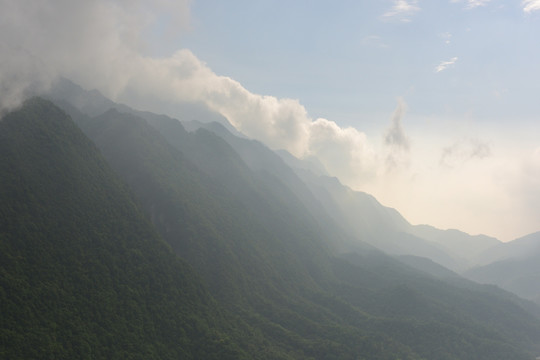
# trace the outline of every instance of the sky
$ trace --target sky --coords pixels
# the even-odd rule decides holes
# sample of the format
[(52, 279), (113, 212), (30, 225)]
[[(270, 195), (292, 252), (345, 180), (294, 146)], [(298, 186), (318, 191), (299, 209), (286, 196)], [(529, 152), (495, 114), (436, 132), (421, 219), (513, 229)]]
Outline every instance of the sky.
[(46, 89), (60, 76), (68, 77), (88, 89), (97, 89), (107, 96), (136, 108), (144, 97), (147, 110), (160, 112), (160, 105), (188, 101), (201, 103), (225, 116), (237, 129), (275, 149), (284, 149), (301, 158), (316, 158), (346, 185), (372, 194), (384, 205), (396, 208), (412, 223), (486, 234), (506, 241), (540, 230), (540, 91), (540, 0), (388, 0), (366, 1), (176, 0), (80, 0), (0, 0), (0, 112), (15, 108), (31, 89)]

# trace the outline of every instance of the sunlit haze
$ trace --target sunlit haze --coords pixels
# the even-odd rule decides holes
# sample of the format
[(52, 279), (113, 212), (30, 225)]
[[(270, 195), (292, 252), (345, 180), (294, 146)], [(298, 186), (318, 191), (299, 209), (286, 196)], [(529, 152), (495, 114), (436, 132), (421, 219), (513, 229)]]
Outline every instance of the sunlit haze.
[(145, 97), (145, 109), (160, 113), (160, 104), (190, 101), (202, 103), (226, 117), (239, 131), (276, 149), (285, 149), (298, 157), (317, 157), (330, 173), (354, 189), (371, 193), (384, 205), (396, 208), (413, 224), (425, 223), (442, 228), (456, 228), (472, 234), (483, 233), (506, 241), (540, 230), (540, 101), (540, 49), (537, 38), (540, 33), (540, 1), (457, 0), (437, 1), (406, 0), (386, 1), (178, 1), (59, 1), (0, 0), (0, 56), (1, 109), (17, 107), (29, 87), (46, 89), (59, 76), (66, 76), (89, 90), (95, 88), (115, 100), (140, 109), (139, 99)]

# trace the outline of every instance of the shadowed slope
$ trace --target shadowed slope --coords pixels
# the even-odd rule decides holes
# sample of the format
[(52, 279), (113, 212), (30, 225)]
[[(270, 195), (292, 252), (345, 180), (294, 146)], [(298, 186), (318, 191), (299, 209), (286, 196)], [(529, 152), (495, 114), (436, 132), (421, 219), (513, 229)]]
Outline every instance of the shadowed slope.
[(217, 359), (242, 357), (242, 353), (227, 339), (227, 321), (193, 272), (177, 259), (137, 208), (128, 190), (111, 171), (94, 146), (63, 112), (48, 102), (32, 98), (23, 108), (4, 117), (0, 124), (0, 251), (0, 302), (2, 318), (0, 325), (0, 357), (7, 359), (31, 358), (86, 359), (128, 358), (133, 359)]

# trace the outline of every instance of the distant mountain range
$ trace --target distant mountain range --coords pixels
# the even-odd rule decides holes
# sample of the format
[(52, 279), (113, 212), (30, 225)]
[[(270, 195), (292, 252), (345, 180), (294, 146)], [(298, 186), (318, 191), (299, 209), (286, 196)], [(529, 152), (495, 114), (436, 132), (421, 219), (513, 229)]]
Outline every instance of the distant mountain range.
[[(352, 248), (369, 244), (391, 255), (407, 255), (427, 258), (453, 271), (475, 280), (496, 284), (525, 298), (538, 301), (537, 295), (531, 296), (531, 290), (519, 291), (520, 287), (510, 286), (493, 278), (475, 278), (471, 269), (501, 260), (506, 257), (510, 260), (515, 257), (518, 262), (520, 252), (529, 254), (529, 247), (538, 243), (532, 233), (530, 241), (514, 241), (506, 244), (494, 238), (483, 235), (470, 235), (455, 229), (441, 230), (428, 225), (412, 225), (394, 209), (385, 207), (369, 194), (354, 191), (343, 185), (335, 178), (330, 178), (322, 165), (315, 160), (299, 160), (285, 151), (272, 151), (258, 141), (251, 140), (236, 131), (227, 120), (201, 105), (189, 105), (198, 107), (196, 112), (186, 110), (186, 116), (180, 119), (185, 128), (192, 132), (202, 128), (211, 131), (226, 141), (253, 171), (264, 171), (277, 177), (292, 189), (308, 210), (319, 219), (331, 220), (334, 226), (338, 226), (344, 234), (340, 240), (334, 239), (333, 246), (339, 246), (342, 251), (348, 251)], [(67, 106), (74, 106), (92, 116), (110, 108), (138, 115), (155, 125), (166, 117), (133, 110), (128, 107), (112, 102), (95, 91), (88, 92), (64, 79), (50, 96)], [(529, 273), (533, 272), (532, 268), (523, 265), (523, 275), (530, 278)], [(160, 132), (165, 136), (169, 136), (166, 129)], [(183, 105), (176, 111), (182, 113)]]
[(275, 151), (234, 131), (221, 117), (197, 105), (197, 122), (189, 115), (180, 120), (128, 108), (64, 80), (46, 97), (54, 102), (34, 98), (0, 120), (0, 200), (3, 205), (0, 220), (0, 303), (5, 316), (0, 324), (0, 356), (7, 358), (85, 358), (236, 359), (531, 359), (540, 353), (540, 311), (538, 306), (494, 286), (479, 285), (458, 275), (484, 257), (504, 245), (495, 239), (410, 224), (395, 210), (382, 206), (373, 196), (351, 190), (327, 175), (318, 162), (293, 159), (290, 154)]
[[(223, 126), (216, 122), (184, 121), (185, 127), (193, 131), (202, 128), (212, 131), (228, 142), (253, 170), (264, 170), (276, 175), (292, 189), (296, 189), (297, 196), (303, 201), (304, 205), (320, 218), (322, 213), (331, 218), (333, 222), (347, 233), (347, 241), (335, 245), (345, 252), (369, 244), (389, 254), (397, 256), (411, 266), (425, 270), (426, 261), (421, 259), (428, 259), (450, 270), (447, 274), (458, 273), (472, 280), (488, 284), (495, 284), (524, 298), (540, 303), (540, 267), (540, 236), (538, 232), (507, 243), (485, 235), (471, 235), (455, 229), (443, 230), (427, 225), (412, 225), (396, 210), (382, 205), (371, 195), (353, 190), (340, 183), (338, 179), (328, 176), (322, 165), (312, 161), (299, 160), (285, 151), (274, 152), (258, 142), (234, 135)], [(282, 158), (283, 162), (278, 160), (276, 155)], [(291, 169), (296, 175), (291, 174)]]
[(479, 265), (465, 272), (464, 276), (480, 283), (495, 284), (524, 298), (532, 300), (540, 305), (540, 231), (507, 243), (502, 243), (489, 249), (483, 253), (479, 264), (485, 263), (487, 265)]

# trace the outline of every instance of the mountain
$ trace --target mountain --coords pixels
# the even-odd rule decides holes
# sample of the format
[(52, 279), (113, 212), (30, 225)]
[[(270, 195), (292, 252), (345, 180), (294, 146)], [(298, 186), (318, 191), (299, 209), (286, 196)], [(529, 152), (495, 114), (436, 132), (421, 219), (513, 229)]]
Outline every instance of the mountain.
[(343, 228), (347, 230), (353, 240), (348, 245), (354, 247), (359, 240), (366, 242), (392, 255), (412, 255), (426, 257), (450, 269), (458, 268), (458, 261), (446, 253), (442, 247), (409, 233), (410, 224), (394, 209), (382, 206), (373, 196), (366, 193), (354, 191), (340, 183), (338, 179), (324, 176), (314, 176), (309, 172), (299, 172), (302, 179), (311, 190), (314, 195), (328, 208), (333, 217)]
[[(322, 165), (310, 159), (300, 160), (283, 150), (273, 152), (256, 141), (240, 138), (217, 123), (183, 122), (190, 129), (204, 128), (213, 131), (228, 142), (240, 155), (247, 164), (254, 169), (266, 169), (270, 172), (275, 173), (292, 188), (305, 190), (306, 184), (310, 191), (310, 196), (300, 195), (308, 209), (325, 207), (325, 212), (342, 228), (347, 230), (356, 243), (359, 239), (391, 254), (404, 255), (423, 256), (456, 271), (461, 271), (475, 264), (476, 258), (485, 250), (501, 243), (499, 240), (483, 235), (472, 236), (457, 230), (442, 230), (426, 225), (412, 225), (395, 209), (383, 206), (372, 196), (366, 193), (355, 191), (340, 183), (338, 179), (328, 176)], [(294, 170), (302, 185), (298, 186), (292, 182), (299, 183), (291, 174), (287, 173), (290, 169)], [(276, 159), (277, 154), (287, 166), (288, 170)], [(313, 198), (318, 199), (314, 203)]]
[[(308, 208), (301, 196), (310, 196), (309, 187), (304, 186), (303, 195), (293, 187), (302, 184), (301, 179), (274, 154), (264, 161), (256, 155), (270, 150), (247, 139), (258, 148), (252, 163), (245, 161), (243, 155), (216, 133), (203, 129), (188, 133), (178, 121), (164, 116), (107, 111), (97, 117), (91, 117), (71, 108), (72, 115), (100, 149), (103, 155), (136, 195), (147, 216), (172, 249), (199, 273), (218, 302), (245, 323), (269, 345), (265, 348), (252, 347), (249, 354), (255, 358), (371, 358), (412, 358), (486, 359), (529, 358), (535, 353), (540, 327), (537, 318), (506, 292), (468, 282), (442, 281), (410, 267), (366, 245), (338, 256), (326, 225), (336, 225), (325, 211)], [(336, 227), (338, 242), (351, 240)], [(274, 160), (281, 172), (269, 167)], [(266, 163), (265, 168), (256, 169), (256, 163)], [(288, 186), (293, 180), (298, 185)]]
[[(144, 120), (132, 115), (111, 110), (81, 125), (96, 143), (110, 163), (129, 184), (156, 227), (178, 255), (190, 263), (203, 278), (218, 301), (243, 319), (266, 339), (269, 345), (250, 354), (255, 358), (275, 359), (296, 358), (328, 358), (332, 353), (341, 358), (351, 358), (357, 354), (378, 359), (393, 356), (411, 357), (411, 351), (389, 337), (370, 334), (369, 328), (353, 326), (363, 316), (348, 305), (324, 292), (318, 282), (324, 282), (325, 271), (324, 265), (329, 263), (329, 255), (321, 244), (314, 246), (317, 236), (311, 228), (298, 225), (297, 220), (300, 224), (306, 219), (275, 206), (278, 199), (267, 199), (253, 183), (254, 177), (222, 140), (207, 131), (192, 135), (194, 140), (187, 145), (220, 150), (214, 154), (218, 166), (212, 170), (214, 175), (204, 173), (212, 167), (197, 167)], [(201, 150), (194, 161), (201, 162), (207, 154)], [(342, 309), (340, 313), (331, 310), (326, 303)], [(227, 178), (234, 175), (241, 187)], [(178, 134), (182, 133), (180, 122), (176, 122)], [(215, 181), (218, 174), (222, 181)]]
[(459, 279), (460, 275), (456, 273), (451, 271), (444, 267), (427, 258), (418, 256), (408, 255), (402, 255), (397, 258), (401, 261), (406, 264), (415, 269), (419, 270), (432, 276), (437, 278), (444, 279), (450, 279), (454, 278)]
[[(147, 111), (136, 110), (125, 105), (114, 102), (104, 96), (98, 90), (92, 90), (88, 91), (83, 89), (78, 85), (65, 78), (59, 78), (46, 94), (39, 94), (63, 107), (72, 107), (91, 117), (97, 116), (110, 109), (115, 109), (119, 111), (149, 117), (155, 116), (154, 114)], [(193, 121), (198, 121), (203, 120), (207, 122), (214, 122), (222, 124), (230, 131), (235, 132), (234, 127), (221, 115), (211, 110), (205, 105), (200, 103), (182, 102), (178, 102), (173, 105), (163, 103), (162, 111), (168, 113), (179, 114)], [(140, 99), (140, 104), (144, 109), (144, 99)]]
[(478, 259), (479, 265), (484, 265), (498, 261), (509, 259), (522, 259), (532, 255), (537, 255), (540, 251), (540, 232), (536, 232), (522, 237), (509, 242), (495, 244), (495, 245), (487, 249), (479, 255)]
[(112, 171), (95, 146), (80, 130), (65, 113), (49, 102), (35, 98), (27, 101), (21, 109), (8, 114), (0, 120), (0, 282), (0, 302), (2, 318), (0, 322), (0, 357), (6, 359), (52, 358), (110, 359), (115, 358), (144, 359), (225, 359), (246, 358), (244, 353), (231, 339), (237, 331), (230, 325), (235, 323), (210, 296), (197, 274), (174, 255), (139, 209), (129, 190)]
[[(396, 210), (383, 206), (371, 195), (354, 191), (340, 183), (338, 179), (322, 175), (315, 175), (312, 170), (319, 172), (323, 171), (317, 164), (310, 161), (301, 161), (282, 151), (277, 154), (259, 142), (234, 135), (218, 123), (192, 122), (187, 123), (189, 128), (193, 130), (203, 128), (214, 132), (232, 146), (246, 164), (254, 171), (276, 177), (292, 190), (297, 198), (328, 233), (327, 238), (332, 239), (330, 245), (339, 251), (349, 251), (353, 249), (363, 249), (373, 246), (390, 254), (398, 255), (411, 254), (428, 257), (450, 268), (457, 268), (456, 261), (438, 245), (417, 237), (407, 232), (411, 226)], [(297, 167), (294, 171), (288, 164), (289, 163)], [(167, 130), (161, 132), (167, 135)]]
[[(441, 230), (425, 225), (412, 226), (394, 209), (382, 206), (373, 196), (365, 193), (354, 191), (341, 184), (337, 179), (328, 177), (322, 165), (313, 160), (298, 160), (285, 151), (273, 152), (259, 142), (248, 139), (233, 128), (225, 118), (217, 118), (209, 109), (205, 112), (200, 107), (199, 120), (193, 120), (191, 112), (186, 110), (183, 117), (184, 128), (193, 131), (201, 128), (211, 131), (226, 141), (253, 172), (264, 172), (266, 176), (273, 176), (277, 178), (293, 191), (300, 201), (320, 222), (331, 220), (332, 224), (321, 222), (321, 229), (329, 229), (329, 237), (333, 238), (331, 245), (342, 249), (353, 247), (365, 247), (368, 243), (390, 254), (421, 256), (428, 258), (454, 271), (462, 272), (475, 264), (475, 255), (500, 241), (484, 236), (473, 236), (454, 230)], [(87, 91), (63, 78), (47, 96), (59, 104), (76, 119), (81, 113), (91, 117), (101, 114), (109, 109), (113, 109), (138, 116), (152, 124), (169, 140), (176, 136), (176, 145), (182, 144), (179, 138), (186, 138), (178, 134), (168, 134), (168, 128), (162, 124), (177, 120), (148, 112), (134, 110), (126, 106), (112, 102), (96, 91)], [(184, 153), (190, 149), (183, 148)]]
[[(259, 142), (236, 136), (217, 123), (203, 123), (190, 121), (186, 123), (189, 129), (194, 130), (204, 128), (216, 133), (230, 144), (252, 170), (263, 171), (275, 175), (289, 187), (296, 194), (298, 198), (326, 229), (332, 229), (333, 234), (340, 231), (335, 228), (343, 229), (348, 234), (340, 236), (341, 241), (335, 241), (336, 236), (332, 237), (332, 244), (337, 250), (342, 252), (353, 249), (366, 249), (368, 243), (390, 254), (398, 256), (399, 260), (430, 275), (445, 279), (452, 278), (460, 278), (458, 274), (487, 259), (497, 259), (504, 255), (515, 257), (530, 253), (539, 245), (532, 235), (519, 241), (505, 244), (494, 238), (483, 235), (472, 236), (458, 230), (441, 230), (428, 225), (411, 225), (394, 209), (382, 206), (374, 197), (364, 193), (354, 191), (344, 186), (336, 179), (324, 175), (317, 166), (312, 163), (296, 159), (286, 152), (277, 152), (282, 159)], [(532, 258), (526, 261), (520, 260), (511, 260), (472, 270), (464, 273), (467, 278), (483, 283), (496, 284), (529, 300), (538, 301), (538, 263)], [(284, 162), (296, 168), (293, 172)]]
[(482, 283), (495, 284), (524, 298), (532, 300), (540, 305), (540, 231), (507, 243), (503, 243), (486, 251), (484, 255), (485, 259), (497, 259), (486, 265), (475, 267), (464, 273), (467, 278)]
[[(289, 203), (288, 207), (302, 206), (301, 211), (309, 213), (313, 221), (318, 224), (318, 233), (324, 234), (323, 238), (331, 241), (324, 241), (332, 248), (337, 249), (342, 248), (348, 236), (330, 216), (325, 206), (316, 199), (306, 185), (290, 167), (275, 153), (260, 142), (236, 135), (220, 124), (215, 122), (205, 123), (191, 121), (182, 123), (195, 132), (199, 131), (209, 131), (223, 139), (234, 151), (253, 174), (261, 179), (274, 179), (275, 183), (280, 183), (293, 193), (286, 197)], [(150, 121), (150, 124), (156, 128), (167, 139), (178, 145), (180, 150), (187, 151), (178, 140), (178, 135), (171, 131), (163, 123)], [(369, 247), (367, 243), (363, 243), (358, 246)], [(172, 120), (171, 124), (178, 125), (176, 120)]]
[(456, 258), (463, 259), (469, 267), (478, 263), (483, 255), (487, 250), (502, 244), (502, 242), (495, 238), (484, 235), (471, 235), (455, 229), (441, 230), (428, 225), (414, 225), (409, 231), (415, 235), (443, 246), (449, 254)]
[(184, 121), (186, 128), (192, 131), (203, 128), (214, 132), (232, 146), (246, 164), (254, 171), (262, 171), (276, 176), (290, 188), (309, 211), (318, 219), (331, 219), (333, 225), (325, 224), (324, 228), (337, 227), (344, 231), (348, 242), (332, 242), (341, 249), (363, 247), (369, 244), (393, 255), (422, 256), (455, 271), (462, 271), (475, 264), (476, 256), (500, 242), (496, 239), (481, 235), (474, 236), (455, 230), (442, 230), (426, 225), (412, 225), (396, 210), (382, 205), (372, 196), (366, 193), (355, 191), (341, 184), (338, 179), (329, 177), (321, 165), (311, 160), (300, 160), (285, 151), (274, 152), (259, 142), (234, 134), (220, 124), (213, 122)]
[(420, 256), (431, 260), (451, 270), (459, 273), (475, 265), (484, 251), (502, 243), (498, 240), (484, 235), (477, 235), (473, 236), (457, 230), (443, 230), (427, 225), (411, 225), (397, 210), (382, 205), (372, 196), (366, 193), (353, 190), (342, 184), (338, 179), (322, 175), (317, 175), (304, 167), (297, 167), (296, 172), (333, 217), (343, 228), (348, 230), (353, 239), (360, 239), (388, 253), (399, 256), (403, 255)]

